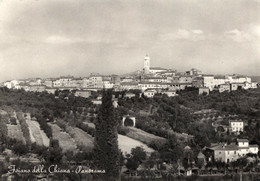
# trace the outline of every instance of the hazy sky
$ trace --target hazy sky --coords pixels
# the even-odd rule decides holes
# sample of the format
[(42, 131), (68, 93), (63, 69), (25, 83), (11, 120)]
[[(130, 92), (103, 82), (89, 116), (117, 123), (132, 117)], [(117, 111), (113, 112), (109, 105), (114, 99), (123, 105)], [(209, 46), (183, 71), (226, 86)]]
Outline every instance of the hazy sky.
[(157, 66), (176, 69), (182, 71), (192, 68), (197, 68), (207, 73), (222, 74), (230, 74), (237, 73), (251, 75), (260, 75), (260, 0), (168, 0), (77, 0), (0, 0), (0, 81), (32, 77), (56, 77), (62, 75), (87, 76), (92, 72), (97, 72), (105, 74), (122, 74), (142, 69), (144, 54), (149, 54), (152, 66)]

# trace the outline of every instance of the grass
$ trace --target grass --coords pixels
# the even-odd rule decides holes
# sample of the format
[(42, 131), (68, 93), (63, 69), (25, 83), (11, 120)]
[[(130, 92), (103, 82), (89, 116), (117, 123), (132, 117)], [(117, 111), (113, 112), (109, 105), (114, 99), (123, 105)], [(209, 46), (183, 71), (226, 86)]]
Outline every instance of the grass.
[(51, 127), (53, 134), (53, 139), (54, 139), (58, 140), (59, 144), (59, 145), (61, 148), (63, 152), (63, 153), (69, 151), (71, 151), (75, 153), (78, 152), (77, 146), (75, 140), (67, 133), (62, 131), (60, 127), (58, 125), (49, 123), (47, 124)]
[(67, 132), (68, 132), (70, 136), (74, 139), (76, 143), (79, 148), (85, 151), (90, 151), (92, 150), (94, 146), (93, 141), (94, 143), (94, 138), (90, 135), (84, 131), (78, 128), (74, 128), (74, 127), (67, 126), (66, 131)]
[(29, 127), (30, 135), (32, 143), (33, 142), (34, 142), (38, 145), (42, 146), (49, 147), (50, 140), (49, 139), (43, 131), (43, 130), (40, 129), (40, 126), (38, 122), (28, 119), (26, 119), (26, 122)]
[(149, 145), (150, 144), (153, 142), (156, 144), (161, 146), (166, 143), (167, 140), (164, 138), (157, 136), (154, 135), (146, 132), (140, 129), (135, 128), (131, 127), (128, 127), (129, 131), (126, 135), (129, 137), (142, 142)]
[(15, 125), (13, 125), (7, 124), (8, 133), (8, 137), (11, 138), (21, 141), (25, 144), (26, 142), (22, 132), (21, 127), (19, 124)]
[(131, 149), (136, 147), (138, 146), (143, 147), (146, 152), (149, 153), (153, 152), (154, 150), (150, 148), (145, 144), (141, 142), (123, 135), (118, 135), (118, 142), (119, 148), (123, 153), (124, 154), (129, 153), (127, 154), (131, 153)]

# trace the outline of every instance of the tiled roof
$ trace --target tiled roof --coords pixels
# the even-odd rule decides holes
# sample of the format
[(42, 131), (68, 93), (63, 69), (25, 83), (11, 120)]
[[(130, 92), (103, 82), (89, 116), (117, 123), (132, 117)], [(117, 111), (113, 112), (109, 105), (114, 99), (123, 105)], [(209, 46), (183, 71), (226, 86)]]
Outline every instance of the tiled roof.
[(252, 145), (249, 145), (249, 147), (260, 147), (256, 144)]
[(216, 151), (214, 150), (219, 150), (223, 151), (228, 150), (238, 150), (238, 146), (233, 144), (229, 144), (231, 145), (225, 145), (227, 146), (221, 145), (219, 145), (211, 147), (210, 149)]
[(237, 142), (248, 142), (248, 139), (237, 139)]

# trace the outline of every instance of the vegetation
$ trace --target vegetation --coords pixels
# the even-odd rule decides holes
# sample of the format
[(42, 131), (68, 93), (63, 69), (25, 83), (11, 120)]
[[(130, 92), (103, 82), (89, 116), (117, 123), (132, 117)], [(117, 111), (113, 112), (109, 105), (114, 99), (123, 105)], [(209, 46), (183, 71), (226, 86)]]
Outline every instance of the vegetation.
[(113, 106), (112, 101), (112, 90), (105, 91), (104, 89), (102, 97), (102, 104), (99, 110), (98, 117), (96, 124), (96, 130), (94, 146), (94, 164), (97, 170), (105, 170), (105, 174), (97, 175), (100, 177), (107, 180), (118, 180), (120, 175), (119, 171), (120, 165), (120, 153), (118, 147), (118, 142), (117, 129), (118, 123), (115, 119), (115, 115)]
[[(180, 163), (186, 170), (192, 163), (201, 168), (204, 163), (199, 163), (196, 157), (201, 150), (212, 143), (225, 142), (233, 142), (238, 138), (248, 138), (251, 144), (260, 144), (260, 89), (248, 90), (240, 90), (228, 93), (212, 92), (208, 95), (198, 95), (198, 89), (191, 89), (178, 92), (179, 96), (173, 97), (158, 94), (153, 98), (139, 97), (137, 91), (135, 97), (129, 98), (120, 98), (126, 92), (119, 92), (105, 91), (103, 97), (103, 106), (93, 105), (89, 99), (75, 97), (71, 91), (57, 91), (55, 96), (45, 92), (41, 93), (26, 92), (22, 90), (10, 90), (6, 88), (0, 88), (0, 142), (2, 151), (6, 148), (13, 150), (15, 154), (23, 156), (28, 153), (35, 153), (48, 164), (56, 163), (61, 165), (67, 161), (79, 162), (83, 160), (95, 161), (96, 169), (107, 170), (106, 178), (118, 178), (120, 166), (125, 165), (132, 173), (136, 174), (141, 165), (147, 170), (141, 174), (145, 175), (152, 168), (165, 172), (177, 173), (177, 169)], [(14, 112), (28, 113), (37, 121), (50, 140), (49, 148), (30, 142), (29, 132), (27, 122), (17, 114), (18, 118), (15, 117)], [(240, 165), (245, 166), (240, 170), (253, 170), (255, 163), (250, 163), (244, 159), (240, 159), (227, 165), (213, 161), (205, 166), (209, 169), (214, 167), (225, 170), (229, 167), (236, 169)], [(238, 136), (225, 130), (229, 125), (229, 120), (240, 119), (246, 122), (245, 131)], [(130, 154), (126, 156), (125, 161), (118, 148), (117, 137), (119, 141), (126, 143)], [(132, 121), (126, 120), (126, 127), (121, 126), (122, 117), (128, 115), (136, 117), (136, 128), (131, 128)], [(119, 107), (115, 110), (112, 105), (112, 93), (118, 98)], [(95, 138), (94, 152), (84, 146), (90, 146)], [(142, 143), (148, 144), (150, 148), (146, 147), (141, 148)], [(167, 170), (167, 165), (171, 165), (171, 170)], [(86, 122), (97, 125), (89, 126)], [(140, 147), (131, 151), (134, 146)], [(210, 110), (204, 114), (202, 110)], [(204, 154), (208, 159), (210, 154)], [(253, 154), (246, 157), (255, 157)], [(93, 96), (98, 97), (99, 92)], [(117, 132), (123, 135), (118, 136)]]

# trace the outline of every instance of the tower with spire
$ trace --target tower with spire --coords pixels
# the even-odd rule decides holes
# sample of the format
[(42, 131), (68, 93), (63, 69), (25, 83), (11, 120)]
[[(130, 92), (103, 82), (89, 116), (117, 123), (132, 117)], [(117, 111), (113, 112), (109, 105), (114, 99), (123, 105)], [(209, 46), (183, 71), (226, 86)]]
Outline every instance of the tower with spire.
[(144, 73), (146, 74), (150, 73), (150, 58), (147, 54), (144, 58)]

